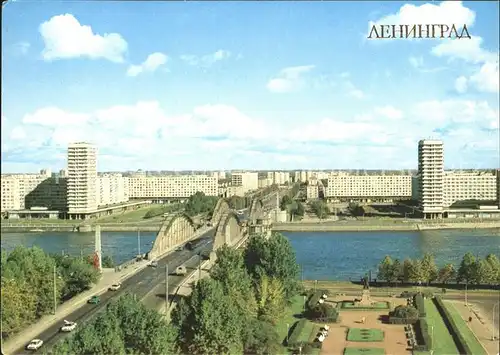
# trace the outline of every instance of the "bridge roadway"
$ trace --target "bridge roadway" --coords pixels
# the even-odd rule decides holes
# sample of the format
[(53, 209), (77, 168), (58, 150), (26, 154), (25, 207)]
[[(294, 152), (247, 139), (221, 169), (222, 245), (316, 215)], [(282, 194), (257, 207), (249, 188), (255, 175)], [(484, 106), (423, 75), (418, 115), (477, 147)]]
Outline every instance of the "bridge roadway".
[[(77, 328), (85, 327), (84, 324), (106, 308), (107, 304), (118, 297), (127, 293), (134, 294), (144, 303), (147, 305), (151, 303), (151, 293), (161, 285), (163, 290), (163, 294), (159, 295), (154, 294), (154, 305), (165, 301), (165, 267), (168, 263), (170, 274), (180, 265), (185, 264), (188, 272), (197, 266), (199, 261), (196, 254), (212, 249), (213, 245), (213, 236), (216, 229), (211, 229), (196, 240), (205, 239), (207, 243), (200, 243), (197, 248), (191, 251), (185, 249), (181, 251), (175, 251), (168, 255), (158, 260), (158, 268), (148, 267), (140, 271), (131, 277), (122, 282), (121, 288), (117, 291), (108, 291), (100, 296), (101, 301), (98, 305), (86, 304), (65, 317), (66, 320), (77, 322), (78, 324)], [(48, 351), (58, 342), (70, 333), (61, 333), (59, 330), (63, 323), (62, 321), (51, 326), (41, 333), (34, 337), (43, 340), (44, 344), (41, 349), (43, 351)], [(169, 278), (169, 293), (174, 292), (176, 287), (181, 283), (184, 277), (171, 275)], [(13, 351), (13, 354), (26, 354), (24, 346)]]

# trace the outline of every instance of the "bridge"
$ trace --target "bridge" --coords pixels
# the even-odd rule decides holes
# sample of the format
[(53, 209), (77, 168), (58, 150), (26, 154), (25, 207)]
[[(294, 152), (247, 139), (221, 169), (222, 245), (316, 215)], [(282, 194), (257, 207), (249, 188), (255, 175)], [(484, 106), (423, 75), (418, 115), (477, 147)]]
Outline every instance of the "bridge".
[(164, 222), (158, 233), (151, 250), (148, 254), (148, 259), (155, 259), (163, 255), (193, 239), (195, 239), (207, 234), (214, 234), (213, 252), (225, 244), (231, 246), (235, 244), (245, 236), (250, 233), (263, 232), (270, 229), (270, 219), (273, 217), (271, 212), (279, 208), (279, 202), (281, 198), (287, 191), (276, 189), (271, 191), (265, 196), (254, 197), (250, 205), (246, 210), (249, 218), (245, 221), (242, 215), (231, 209), (227, 199), (223, 198), (219, 199), (216, 205), (209, 223), (205, 226), (200, 226), (188, 215), (184, 213), (176, 214), (168, 217)]

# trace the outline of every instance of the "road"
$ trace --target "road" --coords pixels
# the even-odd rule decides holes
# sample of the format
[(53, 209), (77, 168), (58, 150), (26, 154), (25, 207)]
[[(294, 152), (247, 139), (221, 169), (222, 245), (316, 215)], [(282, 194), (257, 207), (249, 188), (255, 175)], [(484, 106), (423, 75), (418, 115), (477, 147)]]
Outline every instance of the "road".
[[(141, 301), (146, 295), (151, 296), (151, 290), (154, 290), (163, 283), (163, 294), (155, 300), (154, 306), (165, 300), (165, 268), (167, 264), (171, 273), (179, 266), (187, 262), (186, 266), (188, 273), (196, 266), (199, 261), (197, 254), (213, 248), (213, 236), (216, 231), (212, 230), (196, 240), (203, 239), (203, 242), (198, 244), (196, 249), (190, 250), (175, 251), (159, 260), (157, 268), (148, 267), (144, 269), (122, 282), (121, 288), (117, 291), (108, 291), (100, 296), (101, 301), (98, 305), (91, 304), (87, 304), (77, 309), (66, 317), (66, 320), (78, 323), (78, 328), (82, 327), (87, 322), (98, 313), (106, 309), (107, 304), (118, 297), (127, 293), (135, 294)], [(62, 322), (53, 325), (35, 337), (44, 341), (42, 351), (47, 351), (63, 338), (70, 334), (59, 332)], [(179, 276), (169, 276), (169, 284), (170, 294), (174, 291), (183, 278)], [(15, 354), (27, 354), (24, 346), (13, 352)]]

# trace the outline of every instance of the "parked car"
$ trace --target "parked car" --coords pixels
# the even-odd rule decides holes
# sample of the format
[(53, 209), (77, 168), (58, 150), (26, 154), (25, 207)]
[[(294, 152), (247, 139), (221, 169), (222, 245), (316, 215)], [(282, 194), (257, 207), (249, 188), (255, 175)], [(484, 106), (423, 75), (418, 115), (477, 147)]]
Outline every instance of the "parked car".
[(116, 291), (120, 289), (121, 288), (121, 284), (119, 283), (115, 283), (117, 284), (114, 284), (109, 287), (109, 291)]
[(157, 261), (153, 261), (148, 265), (155, 268), (158, 266), (158, 262)]
[(43, 340), (37, 339), (33, 339), (26, 347), (27, 350), (30, 350), (35, 351), (39, 349), (43, 344), (44, 343)]
[(180, 276), (184, 276), (187, 272), (187, 271), (186, 267), (182, 265), (182, 266), (177, 267), (176, 270), (176, 275)]
[(98, 296), (92, 296), (88, 301), (89, 304), (96, 304), (100, 303), (100, 297)]
[(65, 320), (64, 319), (64, 324), (60, 329), (61, 332), (69, 332), (73, 331), (76, 328), (77, 324), (76, 322), (72, 322)]

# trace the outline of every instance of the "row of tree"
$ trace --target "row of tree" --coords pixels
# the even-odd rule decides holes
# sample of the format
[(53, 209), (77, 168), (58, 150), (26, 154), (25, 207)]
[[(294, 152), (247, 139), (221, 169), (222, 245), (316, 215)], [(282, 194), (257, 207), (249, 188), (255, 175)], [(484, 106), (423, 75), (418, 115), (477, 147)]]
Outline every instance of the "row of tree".
[(66, 255), (49, 255), (38, 247), (27, 248), (23, 246), (18, 246), (9, 253), (2, 249), (1, 261), (2, 321), (2, 337), (7, 338), (43, 316), (54, 312), (54, 306), (88, 289), (97, 282), (100, 276), (98, 272), (94, 267), (92, 258), (82, 257), (73, 257)]
[(310, 208), (319, 219), (325, 219), (331, 212), (326, 202), (322, 200), (315, 200), (310, 203)]
[(293, 200), (288, 194), (284, 196), (283, 196), (280, 202), (280, 209), (283, 211), (287, 210), (286, 211), (295, 219), (296, 217), (300, 218), (304, 216), (305, 213), (305, 209), (303, 204), (299, 201), (297, 200)]
[(190, 196), (184, 206), (184, 209), (187, 214), (191, 216), (195, 216), (203, 213), (207, 213), (211, 214), (214, 210), (216, 205), (219, 198), (215, 196), (207, 196), (202, 192), (196, 192), (194, 195)]
[(452, 263), (448, 263), (439, 269), (436, 264), (433, 255), (428, 253), (424, 254), (423, 259), (406, 259), (402, 262), (398, 259), (393, 260), (390, 256), (386, 256), (379, 265), (378, 272), (378, 278), (391, 283), (402, 282), (423, 282), (427, 284), (437, 281), (437, 282), (446, 283), (454, 280), (458, 283), (462, 282), (470, 284), (500, 284), (500, 262), (498, 258), (495, 254), (490, 254), (485, 258), (476, 257), (468, 251), (463, 257), (458, 269), (458, 271)]
[(147, 309), (131, 296), (120, 299), (112, 304), (92, 322), (78, 329), (74, 335), (56, 346), (53, 354), (123, 353), (158, 354), (225, 354), (234, 353), (257, 354), (273, 354), (280, 353), (282, 340), (277, 333), (276, 323), (283, 318), (287, 307), (293, 296), (299, 292), (301, 286), (297, 281), (299, 269), (295, 259), (295, 254), (287, 239), (280, 234), (274, 233), (269, 239), (259, 236), (252, 236), (244, 250), (231, 249), (225, 246), (217, 250), (217, 259), (210, 273), (211, 277), (198, 282), (189, 296), (180, 300), (173, 312), (171, 323), (167, 324), (156, 312)]

